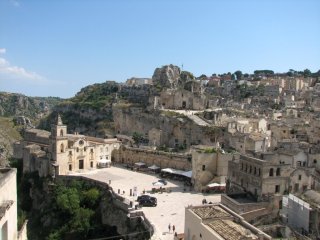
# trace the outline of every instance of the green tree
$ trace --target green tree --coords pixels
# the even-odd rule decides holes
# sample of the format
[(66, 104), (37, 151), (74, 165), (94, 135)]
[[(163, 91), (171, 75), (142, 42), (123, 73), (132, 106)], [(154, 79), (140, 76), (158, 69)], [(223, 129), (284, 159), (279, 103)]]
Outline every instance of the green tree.
[(207, 77), (205, 74), (203, 74), (199, 76), (198, 79), (204, 80), (208, 78)]
[(135, 132), (134, 132), (132, 136), (133, 139), (136, 144), (139, 145), (142, 141), (143, 139), (143, 135), (141, 133)]
[(237, 79), (238, 80), (244, 79), (243, 78), (243, 76), (242, 71), (238, 70), (234, 73), (236, 75)]
[(88, 190), (83, 192), (83, 200), (85, 205), (90, 207), (94, 207), (96, 204), (100, 196), (100, 191), (96, 188), (92, 188)]
[(72, 188), (60, 187), (59, 192), (58, 190), (59, 194), (57, 196), (57, 204), (58, 208), (71, 214), (73, 214), (80, 206), (80, 198), (77, 189)]
[(309, 69), (305, 69), (303, 72), (303, 74), (305, 78), (310, 77), (312, 73), (311, 72)]
[(92, 216), (94, 215), (94, 211), (90, 209), (84, 208), (80, 208), (76, 210), (72, 219), (70, 222), (70, 229), (75, 232), (82, 232), (86, 234), (87, 234), (89, 230), (91, 225), (90, 222)]

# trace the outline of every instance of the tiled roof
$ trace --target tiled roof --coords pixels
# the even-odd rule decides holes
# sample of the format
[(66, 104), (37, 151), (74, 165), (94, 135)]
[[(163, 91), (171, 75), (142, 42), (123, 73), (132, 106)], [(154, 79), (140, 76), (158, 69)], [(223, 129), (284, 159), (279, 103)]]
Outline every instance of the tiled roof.
[(215, 206), (211, 205), (213, 206), (202, 207), (200, 208), (196, 208), (192, 209), (193, 212), (197, 214), (200, 218), (204, 219), (208, 219), (232, 217), (231, 215), (219, 206), (213, 205)]
[(258, 237), (252, 233), (249, 229), (245, 228), (239, 224), (231, 220), (223, 220), (217, 219), (207, 224), (207, 225), (220, 235), (223, 238), (227, 240), (232, 240), (253, 239), (258, 239)]

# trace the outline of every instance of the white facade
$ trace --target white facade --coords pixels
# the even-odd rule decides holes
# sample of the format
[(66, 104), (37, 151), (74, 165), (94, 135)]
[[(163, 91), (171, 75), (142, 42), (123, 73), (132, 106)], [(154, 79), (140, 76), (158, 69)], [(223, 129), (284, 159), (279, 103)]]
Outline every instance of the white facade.
[(16, 240), (18, 235), (17, 230), (17, 203), (16, 180), (16, 169), (0, 169), (0, 227), (0, 240)]

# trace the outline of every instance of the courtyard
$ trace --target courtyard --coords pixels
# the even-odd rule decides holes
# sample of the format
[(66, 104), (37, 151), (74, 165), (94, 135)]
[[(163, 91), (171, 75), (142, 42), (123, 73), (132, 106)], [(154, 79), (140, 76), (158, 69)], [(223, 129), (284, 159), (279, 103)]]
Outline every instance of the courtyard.
[(74, 175), (80, 175), (92, 179), (108, 183), (113, 189), (116, 192), (120, 191), (120, 194), (130, 201), (136, 204), (137, 196), (130, 196), (130, 189), (138, 195), (142, 195), (144, 191), (151, 196), (156, 197), (158, 203), (156, 207), (142, 207), (143, 212), (148, 219), (154, 226), (156, 239), (161, 239), (165, 240), (172, 239), (174, 235), (172, 231), (169, 233), (168, 224), (175, 225), (177, 233), (184, 233), (185, 207), (192, 205), (201, 205), (204, 198), (208, 203), (220, 202), (220, 194), (204, 194), (192, 191), (190, 191), (189, 187), (185, 187), (183, 182), (166, 179), (168, 183), (163, 187), (170, 191), (161, 193), (152, 193), (152, 188), (155, 188), (152, 183), (157, 181), (161, 178), (157, 174), (153, 174), (134, 171), (120, 167), (114, 167), (94, 170), (84, 173), (79, 173)]

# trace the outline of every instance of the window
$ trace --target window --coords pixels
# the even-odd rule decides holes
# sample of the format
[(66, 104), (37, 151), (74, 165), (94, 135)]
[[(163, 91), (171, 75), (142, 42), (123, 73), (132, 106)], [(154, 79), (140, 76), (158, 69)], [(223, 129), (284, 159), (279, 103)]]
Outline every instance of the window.
[(79, 148), (77, 146), (76, 151), (79, 152)]
[(69, 155), (72, 155), (72, 151), (69, 151)]
[(273, 169), (272, 167), (269, 171), (269, 176), (273, 176)]
[(294, 192), (300, 191), (299, 190), (299, 183), (296, 183), (294, 186)]
[(283, 130), (283, 133), (286, 133), (286, 130)]
[(277, 168), (276, 171), (276, 176), (280, 176), (280, 168)]
[(249, 173), (252, 173), (252, 166), (250, 166)]
[(63, 130), (61, 128), (60, 132), (60, 136), (63, 136)]
[(90, 149), (90, 153), (93, 153), (93, 149)]
[(72, 171), (72, 166), (73, 165), (69, 164), (69, 171)]
[(90, 162), (90, 167), (93, 168), (93, 161)]
[(275, 188), (275, 193), (279, 193), (280, 191), (280, 185), (276, 185)]
[(259, 167), (258, 172), (259, 177), (261, 174), (261, 169)]
[(205, 165), (202, 165), (202, 171), (205, 171), (206, 167)]
[(298, 177), (298, 180), (302, 180), (300, 179), (302, 178), (300, 174)]
[(316, 158), (315, 160), (314, 158), (313, 163), (316, 164), (317, 162)]
[(257, 170), (255, 166), (254, 169), (254, 175), (256, 175), (257, 171), (255, 170)]
[(245, 170), (247, 173), (248, 168), (247, 163), (245, 166)]
[(64, 146), (63, 142), (60, 146), (60, 152), (63, 153), (64, 151)]

